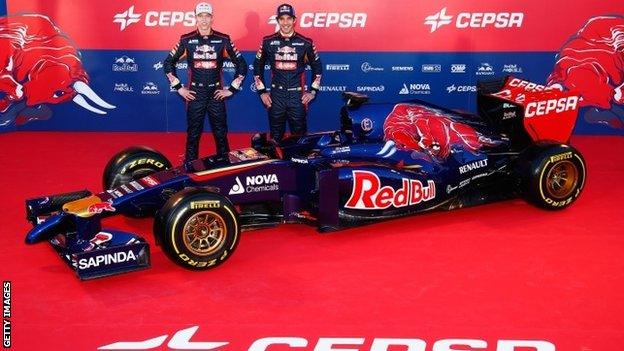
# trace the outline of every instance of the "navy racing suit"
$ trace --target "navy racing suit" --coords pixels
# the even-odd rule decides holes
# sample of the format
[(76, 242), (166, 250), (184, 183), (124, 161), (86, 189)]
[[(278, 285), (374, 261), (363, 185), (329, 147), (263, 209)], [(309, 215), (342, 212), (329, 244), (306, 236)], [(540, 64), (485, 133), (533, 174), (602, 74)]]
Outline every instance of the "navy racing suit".
[(269, 62), (272, 75), (270, 86), (272, 105), (268, 111), (271, 138), (279, 142), (283, 139), (287, 120), (289, 125), (291, 133), (295, 135), (304, 135), (307, 131), (307, 123), (306, 119), (307, 107), (301, 101), (305, 88), (305, 72), (306, 64), (310, 64), (312, 71), (312, 77), (311, 90), (314, 95), (319, 90), (322, 71), (322, 65), (318, 54), (312, 40), (296, 32), (288, 37), (282, 36), (279, 31), (271, 35), (264, 37), (253, 64), (254, 70), (254, 79), (257, 92), (262, 94), (268, 91), (264, 83), (265, 63)]
[[(179, 42), (171, 51), (163, 63), (165, 74), (171, 73), (177, 78), (175, 65), (184, 55), (188, 64), (189, 80), (189, 89), (196, 92), (195, 99), (187, 102), (187, 136), (185, 158), (185, 162), (189, 162), (198, 158), (200, 138), (204, 128), (204, 118), (207, 112), (215, 141), (217, 154), (225, 154), (230, 150), (227, 138), (227, 117), (224, 101), (214, 98), (215, 91), (221, 89), (223, 85), (222, 76), (223, 59), (229, 58), (235, 66), (235, 77), (230, 85), (229, 90), (235, 93), (241, 89), (241, 85), (247, 72), (247, 63), (235, 46), (228, 35), (212, 30), (209, 35), (203, 36), (196, 29), (195, 31), (182, 35)], [(171, 86), (176, 90), (183, 86), (176, 80)]]

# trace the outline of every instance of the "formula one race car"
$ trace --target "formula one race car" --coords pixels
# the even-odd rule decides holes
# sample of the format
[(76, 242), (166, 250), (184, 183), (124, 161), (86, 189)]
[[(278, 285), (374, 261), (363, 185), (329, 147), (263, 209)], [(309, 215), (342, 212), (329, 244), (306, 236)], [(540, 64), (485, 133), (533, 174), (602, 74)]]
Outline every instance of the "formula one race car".
[(478, 83), (478, 115), (450, 110), (418, 100), (399, 103), (368, 103), (366, 96), (345, 92), (347, 102), (340, 112), (341, 130), (287, 138), (278, 145), (262, 134), (253, 136), (251, 147), (232, 151), (226, 156), (211, 156), (174, 169), (164, 155), (145, 147), (131, 147), (111, 158), (104, 172), (104, 191), (94, 195), (87, 191), (47, 196), (26, 201), (28, 218), (35, 227), (26, 235), (26, 243), (31, 244), (47, 240), (83, 280), (149, 267), (149, 245), (139, 235), (101, 228), (100, 219), (118, 214), (140, 217), (153, 216), (155, 241), (172, 260), (183, 267), (200, 270), (215, 267), (231, 257), (240, 239), (241, 230), (287, 223), (309, 223), (324, 232), (436, 209), (450, 209), (521, 196), (547, 209), (564, 209), (578, 198), (585, 183), (586, 165), (579, 152), (567, 144), (576, 120), (579, 97), (573, 93), (553, 89), (511, 77)]

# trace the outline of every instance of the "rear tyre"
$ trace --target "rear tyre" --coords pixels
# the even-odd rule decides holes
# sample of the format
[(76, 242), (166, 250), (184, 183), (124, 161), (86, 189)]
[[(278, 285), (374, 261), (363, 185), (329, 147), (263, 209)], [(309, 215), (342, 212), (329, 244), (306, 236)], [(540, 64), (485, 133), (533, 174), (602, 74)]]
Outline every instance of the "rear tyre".
[(587, 168), (584, 160), (580, 153), (572, 147), (567, 145), (550, 145), (537, 147), (530, 151), (526, 160), (526, 172), (524, 176), (524, 190), (529, 200), (541, 207), (553, 210), (562, 209), (572, 204), (580, 195), (585, 183)]
[(188, 188), (177, 193), (168, 200), (161, 210), (157, 212), (154, 223), (154, 232), (157, 241), (162, 247), (167, 256), (178, 265), (193, 270), (204, 270), (216, 267), (228, 259), (236, 248), (240, 239), (240, 228), (238, 216), (235, 208), (231, 202), (223, 196), (200, 188)]
[(106, 190), (112, 189), (120, 185), (128, 183), (154, 173), (171, 168), (172, 166), (170, 162), (164, 155), (157, 151), (144, 146), (134, 146), (123, 150), (112, 157), (105, 167), (103, 174), (103, 188)]

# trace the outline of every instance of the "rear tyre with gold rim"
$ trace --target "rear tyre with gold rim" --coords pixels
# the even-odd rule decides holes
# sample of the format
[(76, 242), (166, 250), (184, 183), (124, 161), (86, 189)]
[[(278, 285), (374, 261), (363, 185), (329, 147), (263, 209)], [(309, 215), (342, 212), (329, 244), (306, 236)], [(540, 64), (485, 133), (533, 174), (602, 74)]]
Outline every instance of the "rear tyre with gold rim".
[(525, 191), (528, 198), (539, 206), (547, 209), (556, 210), (565, 208), (573, 203), (580, 195), (584, 187), (587, 172), (587, 168), (584, 160), (580, 153), (572, 147), (567, 145), (550, 145), (548, 146), (543, 146), (533, 152), (528, 164), (528, 173), (525, 179)]
[(222, 263), (230, 257), (235, 249), (240, 239), (240, 227), (236, 210), (230, 201), (223, 196), (200, 188), (189, 188), (173, 195), (156, 215), (154, 223), (154, 232), (157, 241), (162, 247), (167, 256), (177, 264), (189, 269), (203, 270), (215, 267)]

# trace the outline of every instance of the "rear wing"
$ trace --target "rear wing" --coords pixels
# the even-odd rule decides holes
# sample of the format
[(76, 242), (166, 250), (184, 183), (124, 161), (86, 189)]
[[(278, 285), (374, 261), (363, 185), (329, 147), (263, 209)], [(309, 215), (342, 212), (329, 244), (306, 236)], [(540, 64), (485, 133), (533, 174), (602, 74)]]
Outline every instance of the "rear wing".
[(548, 87), (510, 76), (501, 79), (478, 82), (477, 108), (479, 114), (502, 133), (509, 134), (514, 145), (521, 146), (526, 146), (532, 143), (547, 141), (561, 143), (567, 143), (573, 131), (577, 117), (580, 97), (574, 91), (563, 91), (555, 87)]

